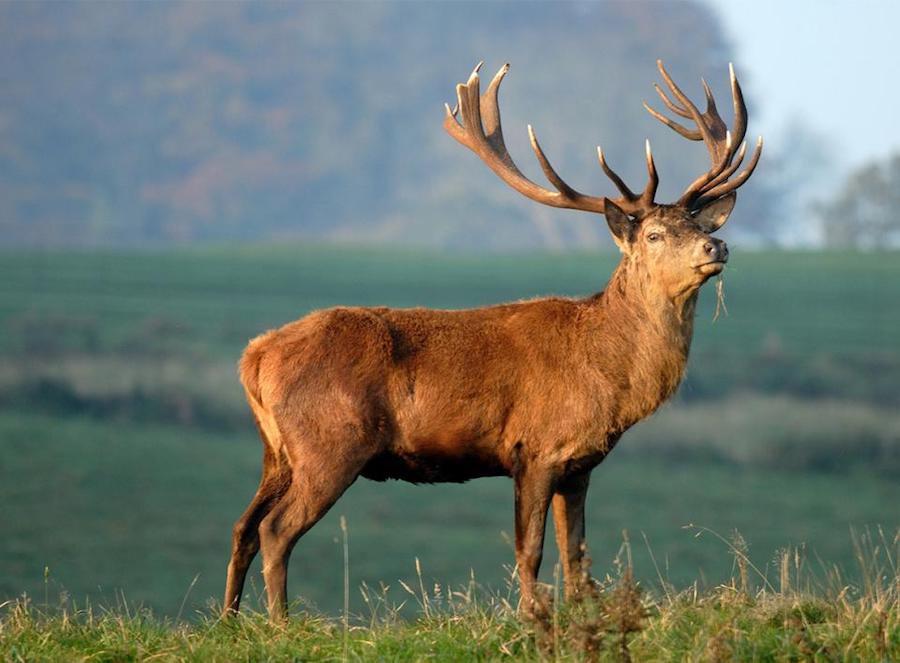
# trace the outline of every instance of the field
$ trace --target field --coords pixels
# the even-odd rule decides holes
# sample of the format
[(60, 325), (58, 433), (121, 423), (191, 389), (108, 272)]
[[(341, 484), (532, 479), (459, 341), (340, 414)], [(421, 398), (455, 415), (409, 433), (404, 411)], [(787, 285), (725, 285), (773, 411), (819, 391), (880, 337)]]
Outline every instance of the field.
[[(247, 338), (316, 308), (338, 304), (463, 307), (547, 294), (583, 295), (601, 288), (614, 263), (612, 255), (535, 255), (480, 257), (291, 245), (140, 253), (6, 254), (0, 261), (0, 524), (0, 602), (28, 593), (33, 605), (56, 604), (61, 591), (79, 604), (146, 606), (158, 617), (201, 619), (211, 598), (220, 599), (231, 524), (251, 496), (258, 478), (260, 450), (233, 369)], [(753, 577), (753, 593), (779, 577), (779, 551), (788, 547), (824, 577), (837, 565), (850, 585), (862, 578), (851, 534), (881, 525), (889, 542), (900, 524), (900, 306), (900, 263), (896, 254), (735, 253), (724, 282), (728, 314), (713, 322), (713, 289), (704, 292), (687, 379), (675, 401), (631, 433), (595, 473), (589, 498), (588, 531), (596, 575), (615, 574), (614, 561), (627, 537), (637, 578), (658, 598), (664, 586), (710, 591), (733, 576), (733, 557), (727, 544), (739, 530), (761, 575)], [(366, 612), (360, 583), (404, 606), (399, 614), (416, 616), (416, 603), (400, 583), (422, 585), (428, 589), (464, 586), (472, 572), (487, 593), (505, 591), (512, 554), (512, 489), (499, 478), (450, 487), (358, 482), (323, 521), (298, 544), (291, 569), (291, 595), (314, 613), (340, 614), (344, 576), (339, 516), (346, 516), (349, 528), (351, 612)], [(259, 606), (259, 567), (254, 567), (249, 605)], [(547, 555), (543, 578), (552, 583), (555, 554)]]

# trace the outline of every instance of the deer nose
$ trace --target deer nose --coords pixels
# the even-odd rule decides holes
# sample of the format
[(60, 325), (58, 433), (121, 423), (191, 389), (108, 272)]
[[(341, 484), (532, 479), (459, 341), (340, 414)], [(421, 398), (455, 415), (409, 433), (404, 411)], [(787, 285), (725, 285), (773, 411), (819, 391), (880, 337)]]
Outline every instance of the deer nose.
[(710, 238), (703, 246), (704, 251), (711, 261), (716, 261), (727, 262), (729, 253), (727, 245), (724, 241), (714, 238)]

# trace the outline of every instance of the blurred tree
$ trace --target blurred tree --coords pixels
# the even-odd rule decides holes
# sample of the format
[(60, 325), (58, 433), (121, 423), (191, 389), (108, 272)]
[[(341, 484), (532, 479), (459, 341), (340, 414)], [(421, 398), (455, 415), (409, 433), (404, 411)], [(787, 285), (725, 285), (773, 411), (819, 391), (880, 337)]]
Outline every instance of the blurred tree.
[(895, 154), (883, 162), (873, 162), (865, 165), (850, 174), (840, 192), (832, 199), (818, 205), (817, 210), (821, 219), (825, 243), (832, 247), (848, 247), (870, 249), (900, 248), (900, 154)]
[(799, 118), (793, 118), (777, 136), (767, 136), (764, 164), (741, 191), (739, 211), (745, 221), (726, 225), (726, 231), (765, 245), (817, 245), (821, 243), (819, 228), (810, 210), (814, 203), (814, 198), (834, 177), (834, 160), (827, 141)]

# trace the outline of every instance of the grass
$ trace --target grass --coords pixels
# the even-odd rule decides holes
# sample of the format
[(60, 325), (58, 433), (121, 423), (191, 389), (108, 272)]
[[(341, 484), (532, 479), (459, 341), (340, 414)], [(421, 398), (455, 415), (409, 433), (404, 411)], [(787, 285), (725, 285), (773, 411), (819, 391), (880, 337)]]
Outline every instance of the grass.
[(624, 546), (615, 572), (573, 601), (561, 601), (558, 583), (544, 588), (546, 612), (533, 619), (519, 618), (514, 608), (514, 594), (489, 593), (471, 581), (463, 587), (405, 588), (419, 608), (416, 616), (404, 620), (395, 605), (366, 591), (368, 612), (336, 620), (304, 610), (285, 624), (271, 626), (262, 614), (253, 611), (223, 622), (210, 607), (194, 622), (157, 618), (147, 609), (135, 609), (122, 600), (113, 610), (76, 605), (65, 596), (56, 605), (37, 605), (26, 598), (6, 603), (0, 613), (0, 649), (8, 661), (248, 660), (515, 661), (799, 661), (891, 661), (900, 656), (900, 572), (896, 565), (900, 540), (886, 537), (883, 532), (868, 532), (854, 539), (863, 579), (859, 585), (849, 585), (836, 573), (817, 574), (806, 566), (796, 550), (783, 550), (777, 586), (749, 564), (740, 542), (729, 544), (739, 571), (726, 583), (700, 593), (695, 586), (679, 592), (665, 582), (649, 590), (632, 579), (628, 545)]
[[(152, 318), (171, 322), (170, 335), (189, 337), (200, 350), (233, 356), (250, 336), (316, 308), (341, 304), (445, 307), (454, 309), (546, 294), (582, 295), (602, 289), (617, 259), (611, 254), (482, 256), (476, 257), (418, 252), (289, 245), (136, 253), (7, 253), (0, 262), (0, 317), (12, 332), (27, 327), (29, 320), (67, 316), (81, 322), (81, 337), (95, 335), (97, 343), (105, 347), (151, 340), (140, 326)], [(711, 326), (714, 290), (706, 287), (694, 346), (699, 352), (745, 352), (775, 345), (788, 353), (897, 351), (895, 331), (900, 327), (900, 309), (883, 304), (900, 298), (900, 265), (895, 254), (811, 253), (743, 253), (735, 252), (728, 268), (725, 291), (730, 315)], [(2, 345), (9, 350), (28, 342), (27, 336), (8, 334)]]
[[(22, 381), (51, 369), (84, 389), (88, 374), (133, 376), (142, 386), (148, 382), (193, 393), (199, 385), (179, 383), (170, 368), (173, 362), (203, 369), (202, 390), (211, 382), (235, 389), (211, 388), (236, 401), (235, 382), (207, 376), (231, 375), (237, 358), (249, 338), (317, 308), (351, 304), (462, 308), (548, 294), (582, 295), (601, 290), (617, 259), (612, 254), (464, 256), (420, 252), (286, 245), (136, 253), (85, 252), (3, 254), (0, 269), (0, 407), (21, 407)], [(690, 367), (680, 396), (685, 399), (708, 400), (745, 391), (862, 401), (894, 410), (900, 403), (900, 351), (895, 340), (900, 332), (900, 309), (891, 304), (900, 298), (900, 262), (893, 253), (737, 253), (729, 265), (724, 286), (729, 315), (712, 322), (716, 296), (711, 285), (702, 292)]]

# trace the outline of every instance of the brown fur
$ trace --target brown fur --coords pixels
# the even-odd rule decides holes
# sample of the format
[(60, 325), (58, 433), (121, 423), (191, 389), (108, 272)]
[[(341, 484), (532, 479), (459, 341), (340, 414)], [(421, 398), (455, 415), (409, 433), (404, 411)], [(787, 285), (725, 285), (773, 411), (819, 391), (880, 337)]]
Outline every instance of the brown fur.
[[(316, 312), (252, 340), (240, 363), (240, 375), (265, 445), (262, 483), (252, 503), (236, 526), (225, 601), (226, 610), (237, 610), (247, 565), (261, 546), (270, 613), (275, 619), (286, 614), (286, 561), (296, 540), (309, 529), (359, 476), (376, 480), (399, 479), (418, 483), (466, 481), (477, 477), (503, 475), (514, 478), (516, 501), (516, 553), (524, 599), (530, 606), (543, 543), (546, 512), (552, 502), (569, 594), (573, 589), (583, 551), (585, 498), (590, 470), (604, 458), (626, 429), (652, 412), (677, 389), (688, 357), (697, 292), (702, 283), (721, 270), (728, 251), (704, 231), (705, 221), (679, 208), (662, 206), (643, 220), (630, 219), (613, 210), (610, 222), (624, 255), (604, 292), (586, 299), (547, 298), (462, 311), (377, 308), (337, 308)], [(734, 200), (711, 204), (701, 215), (712, 216), (729, 213)]]

